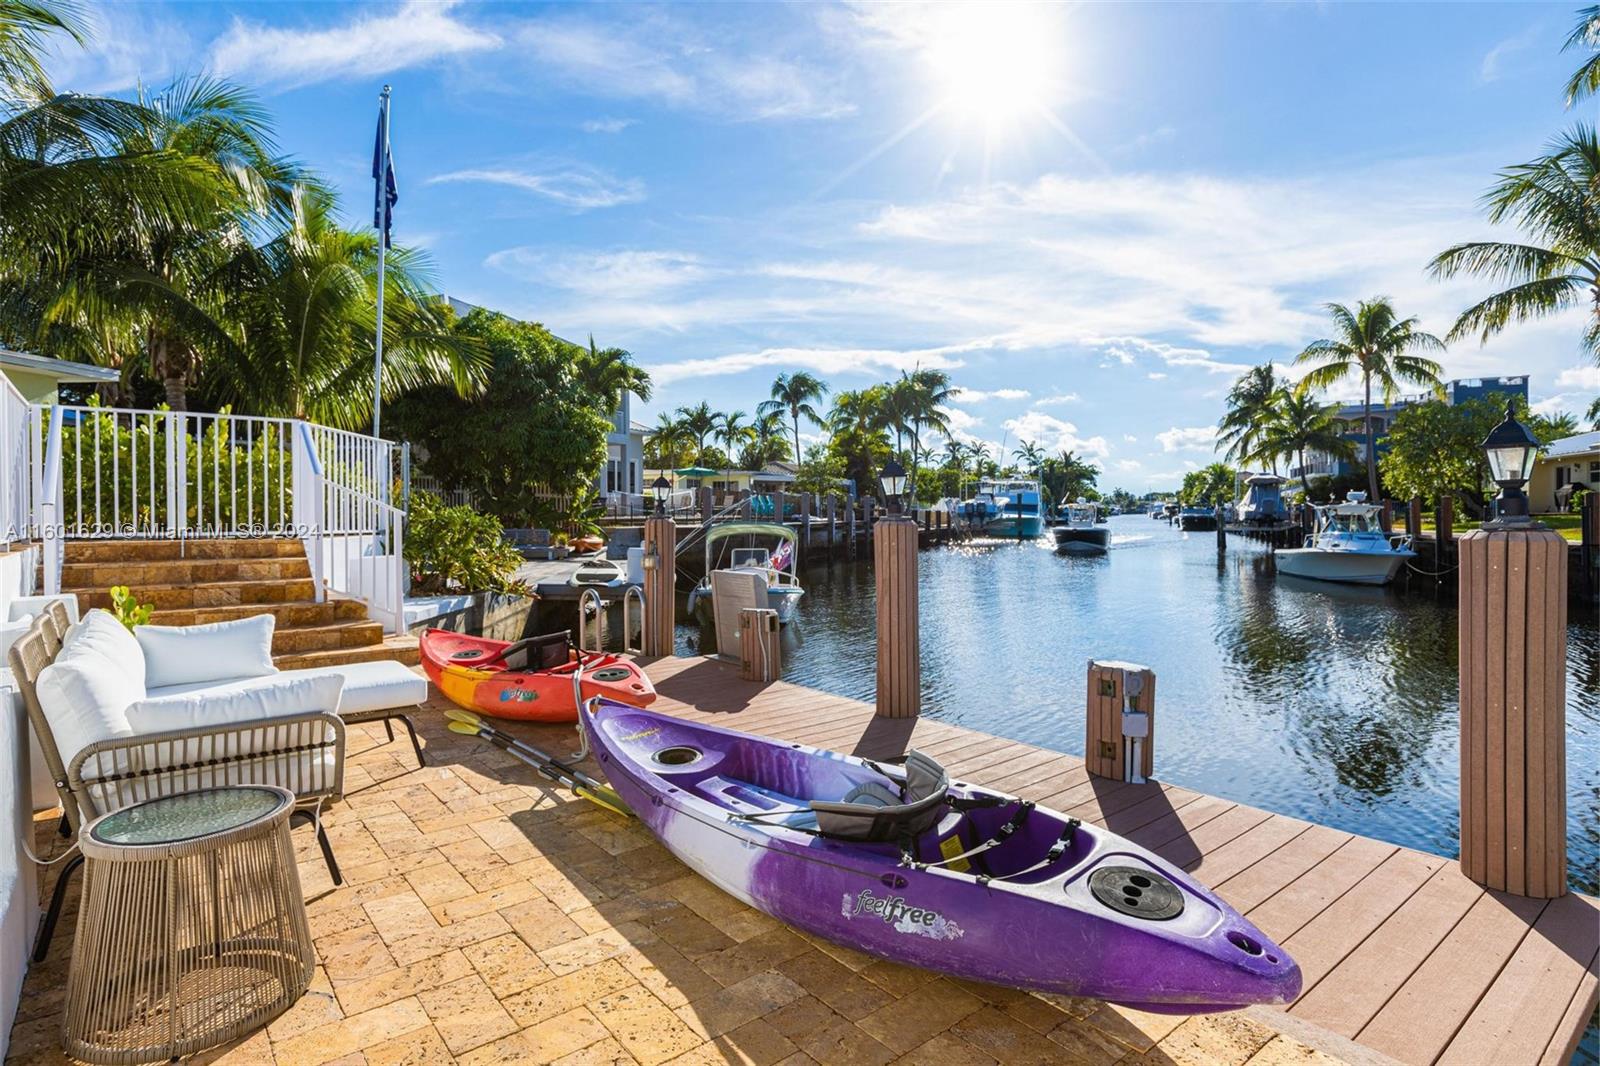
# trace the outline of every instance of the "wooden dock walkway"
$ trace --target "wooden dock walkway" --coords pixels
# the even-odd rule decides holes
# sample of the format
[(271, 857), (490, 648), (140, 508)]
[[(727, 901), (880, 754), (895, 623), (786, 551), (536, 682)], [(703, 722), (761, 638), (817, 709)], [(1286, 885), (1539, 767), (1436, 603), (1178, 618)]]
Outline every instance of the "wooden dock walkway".
[(733, 728), (868, 756), (885, 757), (914, 746), (940, 760), (955, 776), (1012, 792), (1122, 834), (1196, 875), (1292, 953), (1304, 972), (1304, 990), (1288, 1014), (1404, 1063), (1563, 1064), (1569, 1060), (1600, 1000), (1600, 903), (1574, 893), (1549, 902), (1487, 892), (1461, 875), (1458, 862), (1159, 782), (1137, 786), (1088, 776), (1081, 759), (928, 719), (877, 719), (870, 705), (781, 681), (765, 685), (742, 681), (735, 666), (707, 658), (652, 659), (646, 669), (661, 696), (654, 708)]

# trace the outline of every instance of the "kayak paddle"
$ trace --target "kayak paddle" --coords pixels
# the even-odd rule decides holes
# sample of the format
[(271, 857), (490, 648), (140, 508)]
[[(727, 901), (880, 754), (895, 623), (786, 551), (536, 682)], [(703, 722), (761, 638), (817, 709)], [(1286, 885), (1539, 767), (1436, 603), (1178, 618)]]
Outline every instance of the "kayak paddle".
[(444, 713), (449, 720), (448, 729), (459, 734), (478, 736), (530, 766), (543, 777), (602, 807), (627, 817), (633, 816), (625, 801), (611, 788), (586, 774), (487, 722), (480, 716), (466, 710), (450, 709)]

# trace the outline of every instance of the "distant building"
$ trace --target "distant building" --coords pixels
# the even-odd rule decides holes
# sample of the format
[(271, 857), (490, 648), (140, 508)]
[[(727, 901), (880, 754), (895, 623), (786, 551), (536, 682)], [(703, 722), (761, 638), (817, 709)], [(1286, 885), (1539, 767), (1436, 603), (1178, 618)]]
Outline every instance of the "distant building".
[[(1355, 457), (1350, 460), (1336, 459), (1323, 453), (1309, 453), (1303, 473), (1308, 477), (1341, 476), (1363, 472), (1366, 467), (1366, 432), (1363, 420), (1363, 408), (1361, 402), (1344, 402), (1334, 415), (1343, 437), (1355, 446)], [(1528, 377), (1523, 375), (1485, 378), (1457, 379), (1445, 383), (1442, 389), (1444, 402), (1452, 406), (1469, 401), (1499, 395), (1501, 399), (1520, 398), (1524, 405), (1529, 401)], [(1399, 414), (1408, 407), (1437, 398), (1432, 392), (1396, 398), (1392, 403), (1374, 400), (1370, 415), (1375, 438), (1375, 450), (1380, 458), (1387, 449), (1387, 436)], [(1301, 476), (1303, 468), (1295, 467), (1289, 472), (1292, 479)]]
[(1590, 491), (1600, 492), (1600, 430), (1554, 440), (1536, 461), (1527, 488), (1531, 510), (1537, 513), (1565, 512), (1572, 494), (1580, 487)]
[(58, 395), (60, 386), (64, 384), (87, 385), (113, 384), (120, 380), (120, 373), (114, 368), (107, 368), (32, 354), (0, 349), (0, 371), (29, 403), (52, 404), (59, 402)]

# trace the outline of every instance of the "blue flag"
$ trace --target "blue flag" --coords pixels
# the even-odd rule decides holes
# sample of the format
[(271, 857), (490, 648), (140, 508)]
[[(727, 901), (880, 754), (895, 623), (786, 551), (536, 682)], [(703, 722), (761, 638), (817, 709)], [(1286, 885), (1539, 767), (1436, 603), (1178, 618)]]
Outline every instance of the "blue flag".
[(375, 181), (374, 227), (382, 233), (383, 247), (388, 248), (391, 244), (392, 212), (398, 197), (393, 158), (388, 137), (388, 118), (385, 105), (381, 103), (373, 159), (372, 176)]

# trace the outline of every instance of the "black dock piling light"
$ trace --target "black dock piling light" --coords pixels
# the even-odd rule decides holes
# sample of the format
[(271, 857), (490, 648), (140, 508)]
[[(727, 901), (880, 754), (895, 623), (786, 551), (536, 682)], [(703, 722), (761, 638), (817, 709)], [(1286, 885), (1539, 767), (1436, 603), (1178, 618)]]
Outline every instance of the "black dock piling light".
[(671, 483), (665, 478), (664, 474), (658, 474), (657, 478), (652, 482), (651, 487), (655, 500), (655, 516), (663, 516), (667, 515), (667, 503), (671, 488)]
[(893, 515), (899, 515), (901, 511), (901, 498), (904, 492), (907, 478), (905, 469), (899, 464), (895, 458), (891, 457), (880, 472), (880, 480), (889, 512)]
[(1481, 445), (1484, 450), (1493, 480), (1500, 486), (1500, 492), (1494, 503), (1493, 526), (1522, 526), (1530, 523), (1529, 502), (1522, 488), (1529, 479), (1539, 443), (1526, 426), (1515, 419), (1512, 404), (1508, 402), (1504, 420), (1492, 429)]

